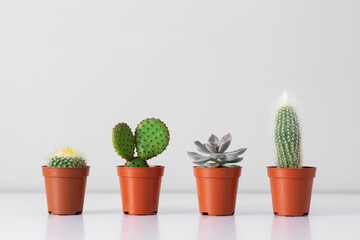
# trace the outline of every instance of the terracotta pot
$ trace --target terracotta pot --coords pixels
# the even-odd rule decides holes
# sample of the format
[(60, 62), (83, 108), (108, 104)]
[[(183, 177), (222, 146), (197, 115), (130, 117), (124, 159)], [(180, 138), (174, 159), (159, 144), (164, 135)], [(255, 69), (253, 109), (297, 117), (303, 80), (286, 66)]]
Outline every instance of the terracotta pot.
[(68, 168), (52, 167), (42, 166), (42, 170), (45, 180), (46, 194), (47, 198), (48, 212), (55, 215), (72, 215), (81, 214), (83, 210), (83, 207), (85, 192), (87, 176), (89, 175), (89, 166), (85, 167), (77, 168)]
[(315, 177), (316, 169), (315, 167), (291, 168), (286, 168), (268, 167), (267, 169), (270, 180), (273, 207), (273, 211), (275, 215), (286, 216), (305, 216), (309, 214), (309, 210), (310, 206), (313, 182), (313, 178)]
[(235, 211), (236, 200), (238, 183), (239, 178), (241, 174), (241, 167), (233, 168), (204, 168), (194, 167), (194, 174), (196, 178), (197, 187), (197, 191), (199, 206), (199, 210), (202, 215), (211, 215), (215, 216), (217, 215), (222, 216), (233, 215)]
[(119, 177), (121, 191), (123, 211), (125, 214), (136, 215), (150, 215), (157, 214), (158, 210), (159, 196), (160, 195), (161, 179), (163, 175), (164, 170), (164, 166), (150, 166), (147, 168), (135, 168), (131, 167), (117, 166), (117, 173)]

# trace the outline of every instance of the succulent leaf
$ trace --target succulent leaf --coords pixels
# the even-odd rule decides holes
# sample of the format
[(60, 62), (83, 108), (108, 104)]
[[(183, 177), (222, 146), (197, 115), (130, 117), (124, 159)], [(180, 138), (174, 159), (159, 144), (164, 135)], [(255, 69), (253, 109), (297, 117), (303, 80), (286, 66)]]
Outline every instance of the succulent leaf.
[(193, 163), (197, 165), (201, 165), (207, 162), (213, 160), (210, 158), (208, 159), (200, 160), (196, 160), (192, 161)]
[(221, 153), (225, 152), (230, 145), (232, 140), (230, 133), (228, 134), (227, 134), (220, 140), (218, 152)]
[(223, 165), (224, 168), (234, 168), (239, 167), (239, 166), (235, 164), (231, 164), (229, 165)]
[(212, 153), (216, 153), (217, 151), (216, 147), (208, 143), (203, 144), (205, 145), (208, 150)]
[(195, 141), (194, 143), (198, 151), (203, 152), (201, 153), (206, 153), (210, 154), (211, 152), (204, 146), (206, 145), (204, 145), (199, 141)]
[(236, 159), (228, 160), (223, 160), (221, 159), (218, 161), (225, 164), (230, 163), (237, 163), (243, 160), (243, 158), (234, 158)]
[(223, 153), (214, 153), (210, 154), (211, 157), (215, 159), (221, 159), (222, 158), (227, 154)]
[(248, 148), (242, 148), (240, 149), (239, 149), (235, 151), (231, 152), (227, 152), (222, 158), (223, 160), (230, 161), (237, 158), (240, 155), (244, 153), (247, 149)]
[(216, 147), (218, 145), (219, 141), (218, 137), (213, 134), (209, 137), (208, 141), (210, 144)]
[(205, 165), (206, 167), (211, 168), (216, 168), (220, 166), (220, 164), (216, 162), (206, 162)]
[(194, 152), (188, 152), (187, 154), (194, 160), (205, 160), (210, 159), (212, 158), (208, 156), (204, 156)]

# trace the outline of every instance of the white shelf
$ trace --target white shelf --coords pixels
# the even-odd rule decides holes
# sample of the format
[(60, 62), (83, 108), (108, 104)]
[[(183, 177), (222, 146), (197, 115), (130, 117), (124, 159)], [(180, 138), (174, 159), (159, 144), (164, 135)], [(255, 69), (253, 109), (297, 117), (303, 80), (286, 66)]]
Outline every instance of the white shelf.
[(0, 193), (0, 239), (39, 239), (63, 240), (102, 239), (106, 240), (117, 239), (135, 240), (158, 239), (168, 240), (179, 239), (202, 239), (206, 240), (219, 239), (223, 240), (242, 239), (274, 239), (278, 240), (317, 239), (360, 239), (360, 195), (328, 194), (313, 194), (311, 208), (309, 217), (281, 217), (273, 216), (272, 211), (270, 194), (239, 194), (235, 215), (228, 217), (218, 217), (202, 216), (198, 213), (197, 204), (197, 197), (195, 193), (183, 194), (178, 194), (161, 193), (159, 211), (158, 216), (130, 216), (122, 214), (120, 193), (87, 193), (83, 215), (77, 216), (54, 216), (47, 213), (45, 193)]

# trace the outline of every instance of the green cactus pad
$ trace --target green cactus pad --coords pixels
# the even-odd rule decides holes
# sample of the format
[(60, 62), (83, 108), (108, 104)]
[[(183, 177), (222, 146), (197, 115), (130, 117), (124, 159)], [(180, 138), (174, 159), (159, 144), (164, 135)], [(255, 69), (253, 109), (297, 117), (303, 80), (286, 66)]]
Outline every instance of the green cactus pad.
[(129, 126), (125, 123), (119, 123), (113, 128), (112, 137), (113, 145), (117, 153), (123, 158), (129, 161), (129, 160), (133, 159), (135, 146), (134, 137), (132, 132)]
[(136, 148), (138, 156), (142, 159), (147, 160), (160, 154), (165, 150), (169, 143), (170, 137), (169, 131), (166, 125), (159, 119), (152, 118), (150, 119), (146, 119), (139, 123), (135, 131)]
[(86, 167), (86, 160), (80, 157), (65, 157), (55, 156), (51, 158), (48, 165), (50, 167)]
[(298, 119), (295, 111), (293, 107), (289, 105), (282, 105), (278, 111), (276, 116), (275, 137), (275, 141), (277, 156), (278, 161), (277, 162), (278, 167), (283, 168), (301, 168), (301, 140), (300, 129)]
[(134, 159), (126, 161), (125, 166), (126, 167), (149, 167), (149, 166), (146, 160), (143, 160), (138, 157), (135, 157)]

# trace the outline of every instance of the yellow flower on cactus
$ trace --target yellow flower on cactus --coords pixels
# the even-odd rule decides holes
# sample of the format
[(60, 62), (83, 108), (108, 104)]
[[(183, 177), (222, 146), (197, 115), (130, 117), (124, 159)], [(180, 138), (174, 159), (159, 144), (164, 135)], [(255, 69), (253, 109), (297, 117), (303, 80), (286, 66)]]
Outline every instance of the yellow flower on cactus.
[(55, 151), (50, 158), (48, 166), (51, 167), (86, 167), (86, 162), (85, 158), (81, 155), (79, 151), (76, 150), (69, 147), (64, 147), (57, 150)]
[(79, 155), (79, 151), (77, 151), (69, 147), (64, 147), (60, 149), (55, 152), (57, 154), (61, 155), (65, 155), (70, 156)]

